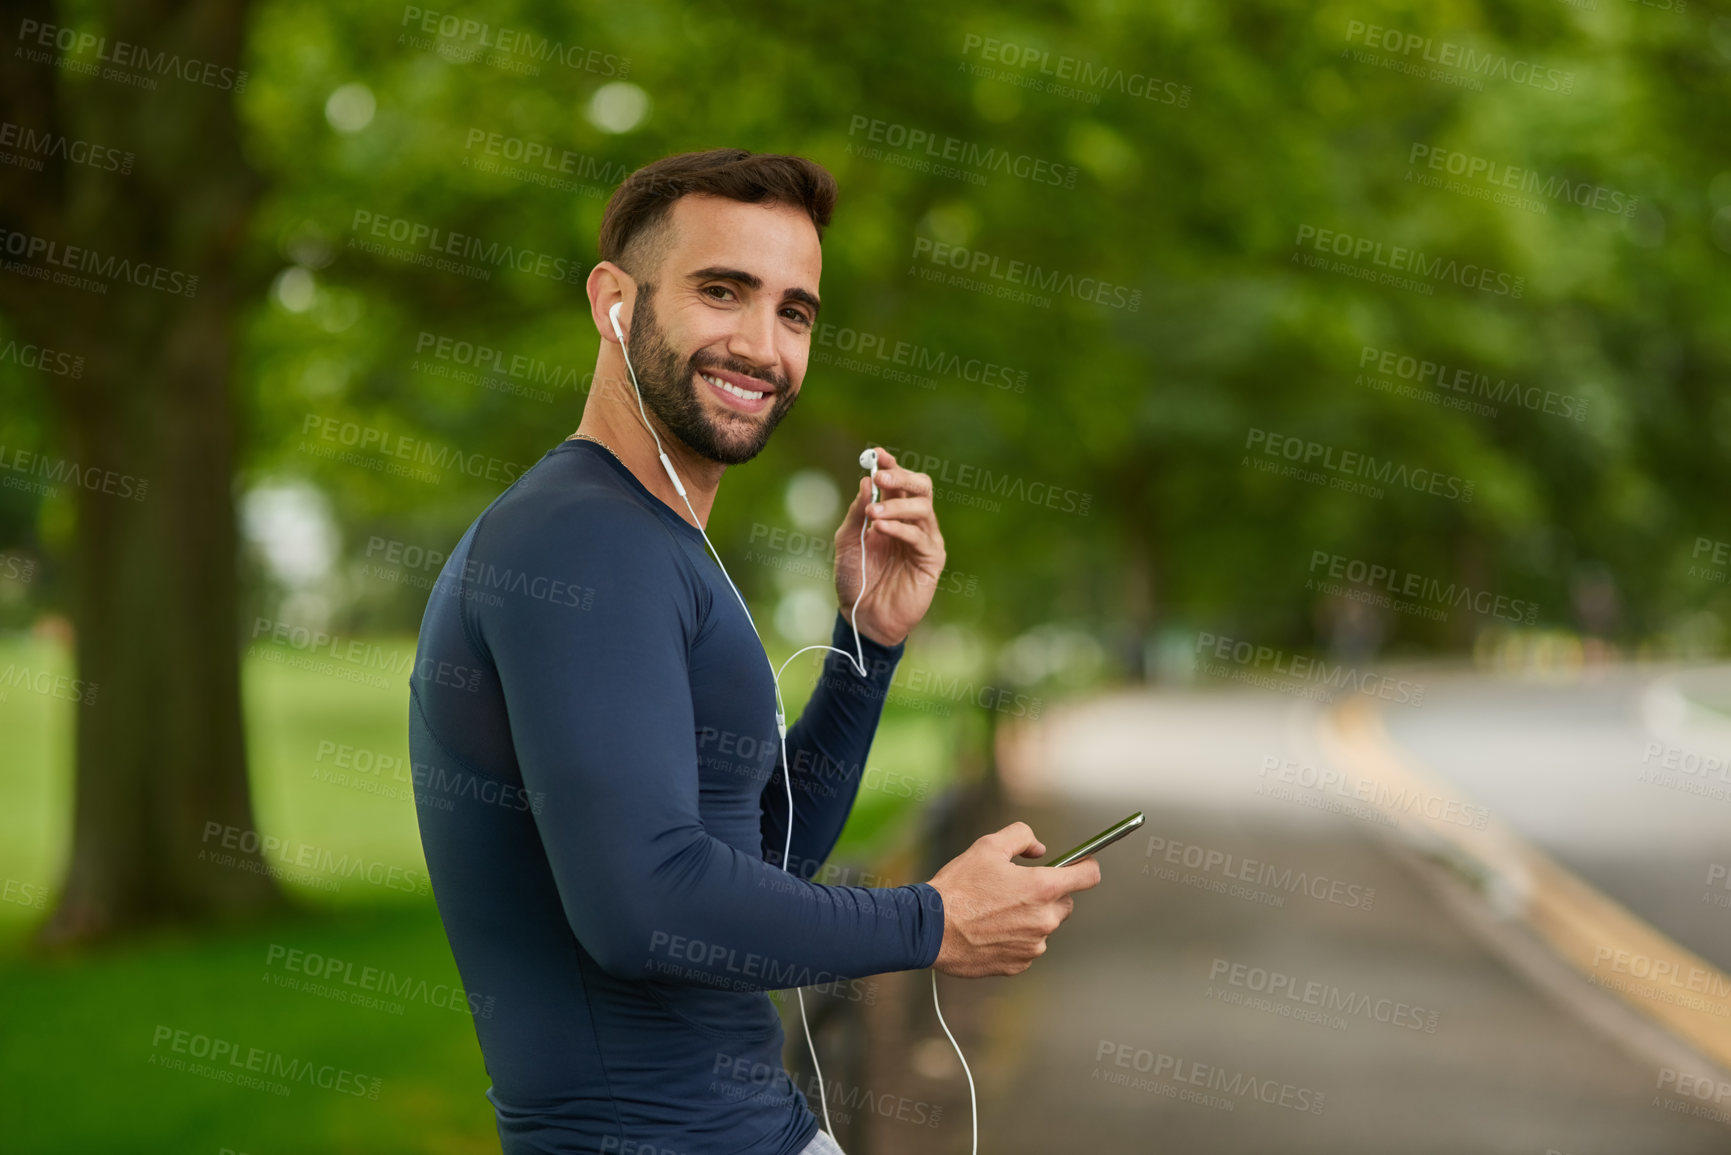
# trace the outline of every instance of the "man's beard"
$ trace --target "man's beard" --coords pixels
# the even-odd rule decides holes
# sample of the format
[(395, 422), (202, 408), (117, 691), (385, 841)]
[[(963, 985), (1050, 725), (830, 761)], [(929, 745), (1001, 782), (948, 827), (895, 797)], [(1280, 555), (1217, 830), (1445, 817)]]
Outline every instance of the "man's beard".
[[(666, 341), (655, 320), (649, 293), (639, 291), (630, 328), (630, 355), (644, 403), (675, 437), (700, 456), (725, 465), (743, 464), (757, 455), (797, 397), (784, 375), (774, 375), (733, 357), (716, 357), (699, 351), (683, 361)], [(698, 394), (697, 371), (721, 369), (767, 382), (775, 388), (770, 410), (756, 417), (729, 410), (729, 418), (717, 423), (705, 411)]]

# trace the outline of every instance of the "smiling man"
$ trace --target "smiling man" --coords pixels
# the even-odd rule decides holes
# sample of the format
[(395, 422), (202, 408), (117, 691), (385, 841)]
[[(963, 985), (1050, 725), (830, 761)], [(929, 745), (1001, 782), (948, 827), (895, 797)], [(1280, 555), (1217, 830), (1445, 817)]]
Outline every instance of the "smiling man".
[[(768, 991), (932, 966), (963, 977), (1020, 973), (1071, 909), (1068, 893), (1099, 881), (1093, 860), (1054, 870), (1015, 865), (1011, 857), (1045, 851), (1022, 822), (982, 838), (929, 881), (883, 889), (810, 883), (846, 823), (904, 639), (927, 611), (946, 557), (927, 478), (880, 450), (882, 506), (872, 506), (865, 477), (835, 536), (838, 607), (857, 606), (858, 650), (847, 612), (838, 608), (830, 643), (864, 659), (865, 674), (832, 652), (781, 756), (772, 671), (752, 624), (702, 536), (725, 468), (754, 458), (799, 395), (819, 304), (820, 238), (836, 197), (830, 174), (801, 158), (721, 150), (664, 158), (631, 175), (608, 203), (587, 296), (602, 346), (578, 433), (549, 451), (479, 515), (452, 551), (425, 609), (411, 688), (409, 731), (418, 821), (428, 869), (492, 1084), (488, 1090), (504, 1152), (614, 1152), (620, 1155), (835, 1155), (837, 1148), (781, 1066), (783, 1028)], [(642, 395), (634, 390), (608, 314), (616, 304)], [(688, 492), (681, 498), (657, 457), (656, 435)], [(868, 582), (859, 587), (862, 525)]]

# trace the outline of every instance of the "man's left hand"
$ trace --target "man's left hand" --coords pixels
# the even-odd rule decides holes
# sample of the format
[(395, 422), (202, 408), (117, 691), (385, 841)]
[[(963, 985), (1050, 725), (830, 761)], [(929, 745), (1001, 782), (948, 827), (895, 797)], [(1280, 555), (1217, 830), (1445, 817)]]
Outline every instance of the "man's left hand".
[[(894, 457), (878, 446), (876, 482), (882, 494), (876, 512), (871, 506), (871, 477), (861, 477), (859, 491), (835, 537), (836, 549), (835, 581), (844, 618), (851, 612), (856, 596), (860, 599), (854, 623), (861, 635), (890, 647), (901, 643), (928, 610), (946, 561), (946, 552), (933, 507), (933, 487), (929, 475), (897, 467)], [(866, 583), (864, 595), (860, 597), (860, 542), (862, 520), (865, 525)]]

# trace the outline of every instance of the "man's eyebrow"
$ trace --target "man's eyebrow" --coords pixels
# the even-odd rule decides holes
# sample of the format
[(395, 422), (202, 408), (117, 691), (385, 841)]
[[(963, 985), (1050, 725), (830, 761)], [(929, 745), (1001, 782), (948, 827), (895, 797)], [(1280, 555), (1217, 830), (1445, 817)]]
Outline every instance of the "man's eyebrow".
[[(688, 280), (695, 281), (716, 279), (734, 281), (754, 290), (762, 289), (762, 278), (747, 271), (717, 266), (709, 266), (689, 274)], [(795, 287), (785, 291), (782, 296), (783, 301), (794, 300), (810, 306), (815, 317), (821, 308), (821, 301), (816, 295), (802, 288)]]

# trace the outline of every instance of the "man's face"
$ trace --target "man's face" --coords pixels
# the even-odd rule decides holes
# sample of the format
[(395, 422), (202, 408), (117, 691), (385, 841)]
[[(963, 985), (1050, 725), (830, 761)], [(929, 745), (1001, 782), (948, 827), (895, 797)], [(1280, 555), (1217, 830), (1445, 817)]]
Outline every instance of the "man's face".
[[(821, 254), (815, 228), (803, 210), (783, 205), (753, 205), (705, 195), (688, 195), (675, 202), (669, 213), (670, 239), (658, 269), (646, 270), (640, 280), (655, 286), (649, 296), (639, 292), (633, 307), (628, 350), (646, 406), (687, 446), (706, 459), (729, 465), (745, 463), (758, 454), (797, 396), (807, 364), (811, 331), (816, 317)], [(723, 382), (763, 396), (741, 399), (717, 382)]]

